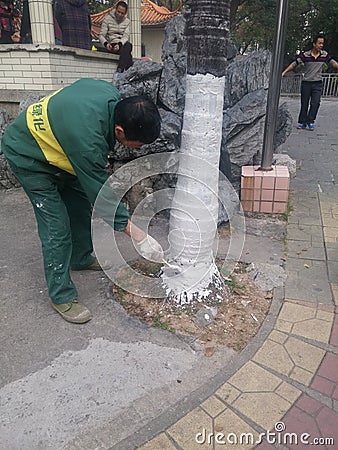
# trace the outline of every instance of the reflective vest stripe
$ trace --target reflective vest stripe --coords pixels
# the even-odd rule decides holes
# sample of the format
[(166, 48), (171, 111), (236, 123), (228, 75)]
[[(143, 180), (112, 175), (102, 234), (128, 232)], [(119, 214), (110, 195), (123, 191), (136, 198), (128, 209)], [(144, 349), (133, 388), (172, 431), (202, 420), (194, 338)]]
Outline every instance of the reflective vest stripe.
[(51, 164), (74, 175), (76, 174), (70, 162), (59, 143), (55, 137), (51, 128), (48, 117), (47, 109), (50, 98), (59, 92), (61, 89), (45, 97), (28, 107), (26, 114), (27, 125), (32, 135), (41, 149), (47, 161)]

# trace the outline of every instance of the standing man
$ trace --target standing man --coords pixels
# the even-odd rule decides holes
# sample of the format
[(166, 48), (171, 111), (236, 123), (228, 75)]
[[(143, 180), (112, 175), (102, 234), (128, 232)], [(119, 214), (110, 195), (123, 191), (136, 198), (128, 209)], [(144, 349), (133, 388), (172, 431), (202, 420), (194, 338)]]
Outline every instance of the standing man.
[(131, 51), (132, 53), (132, 45), (129, 41), (130, 37), (130, 21), (127, 17), (128, 5), (123, 1), (119, 1), (114, 9), (105, 17), (101, 26), (101, 30), (99, 35), (99, 39), (101, 43), (107, 50), (109, 52), (120, 55), (117, 71), (122, 72), (126, 70), (133, 65)]
[(328, 54), (323, 48), (325, 38), (321, 35), (317, 35), (312, 42), (312, 49), (308, 51), (301, 53), (299, 57), (288, 66), (282, 73), (282, 77), (292, 70), (298, 65), (302, 63), (304, 64), (304, 76), (301, 85), (301, 108), (298, 119), (298, 129), (305, 129), (308, 127), (309, 130), (313, 131), (315, 127), (314, 124), (320, 104), (320, 100), (322, 92), (322, 68), (324, 64), (328, 64), (337, 69), (338, 69), (338, 63), (328, 55)]
[(104, 208), (99, 212), (101, 217), (118, 231), (123, 231), (135, 240), (140, 254), (149, 260), (162, 261), (163, 251), (160, 244), (130, 222), (128, 212), (122, 203), (118, 202), (107, 181), (108, 175), (106, 169), (108, 153), (114, 149), (116, 139), (129, 148), (140, 148), (143, 144), (153, 142), (160, 134), (160, 115), (154, 103), (145, 96), (135, 96), (121, 100), (118, 90), (111, 84), (102, 80), (82, 79), (31, 105), (8, 126), (1, 142), (1, 148), (10, 166), (32, 203), (38, 226), (38, 231), (42, 246), (45, 276), (53, 307), (65, 320), (75, 323), (86, 323), (92, 316), (87, 307), (78, 302), (78, 294), (70, 275), (70, 270), (102, 270), (97, 260), (92, 254), (93, 250), (91, 235), (91, 210), (98, 194), (104, 184)]

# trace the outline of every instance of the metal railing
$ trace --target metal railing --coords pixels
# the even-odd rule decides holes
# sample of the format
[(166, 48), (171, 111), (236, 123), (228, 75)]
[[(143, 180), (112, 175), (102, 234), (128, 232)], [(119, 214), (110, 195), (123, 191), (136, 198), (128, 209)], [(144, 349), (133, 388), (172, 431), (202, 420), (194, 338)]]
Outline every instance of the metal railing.
[[(303, 77), (301, 73), (293, 76), (286, 76), (282, 78), (281, 89), (281, 94), (289, 95), (296, 94), (300, 94), (300, 88), (301, 82)], [(322, 96), (327, 97), (338, 97), (338, 74), (334, 73), (327, 74), (326, 73), (322, 75), (323, 81), (323, 92)]]

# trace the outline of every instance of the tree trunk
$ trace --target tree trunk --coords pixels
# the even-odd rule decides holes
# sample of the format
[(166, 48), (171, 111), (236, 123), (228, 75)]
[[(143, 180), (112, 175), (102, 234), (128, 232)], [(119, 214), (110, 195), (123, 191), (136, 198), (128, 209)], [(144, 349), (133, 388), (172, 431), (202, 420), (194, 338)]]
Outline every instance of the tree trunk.
[(222, 131), (225, 70), (229, 43), (227, 38), (229, 31), (229, 0), (195, 0), (190, 2), (191, 12), (187, 20), (186, 32), (187, 40), (187, 72), (185, 109), (184, 113), (178, 178), (170, 218), (170, 267), (163, 267), (163, 281), (167, 289), (167, 298), (180, 304), (202, 301), (223, 287), (222, 279), (215, 264), (213, 253), (213, 245), (217, 229), (218, 209), (218, 172)]

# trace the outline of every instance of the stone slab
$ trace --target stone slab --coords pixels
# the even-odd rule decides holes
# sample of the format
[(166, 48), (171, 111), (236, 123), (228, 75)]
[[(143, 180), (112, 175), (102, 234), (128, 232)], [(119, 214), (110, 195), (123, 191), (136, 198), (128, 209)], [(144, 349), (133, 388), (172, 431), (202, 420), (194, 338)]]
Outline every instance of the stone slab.
[(302, 258), (290, 258), (287, 259), (286, 265), (287, 279), (285, 286), (285, 297), (291, 299), (328, 304), (332, 304), (332, 297), (328, 282), (327, 267), (325, 262), (323, 261), (310, 260)]

